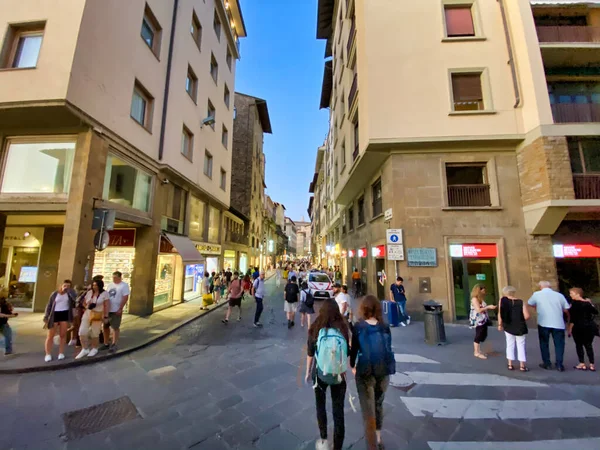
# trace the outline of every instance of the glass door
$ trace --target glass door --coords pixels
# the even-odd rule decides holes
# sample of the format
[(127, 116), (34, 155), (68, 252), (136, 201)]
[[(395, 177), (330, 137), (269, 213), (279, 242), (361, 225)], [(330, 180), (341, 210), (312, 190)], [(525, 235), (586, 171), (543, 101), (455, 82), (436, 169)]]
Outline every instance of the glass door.
[[(486, 295), (485, 302), (489, 305), (497, 305), (499, 301), (499, 296), (496, 279), (496, 258), (477, 259), (471, 258), (453, 258), (452, 261), (456, 319), (467, 319), (469, 316), (470, 308), (471, 292), (475, 285), (479, 284), (486, 287)], [(496, 318), (496, 311), (489, 311), (490, 318)]]

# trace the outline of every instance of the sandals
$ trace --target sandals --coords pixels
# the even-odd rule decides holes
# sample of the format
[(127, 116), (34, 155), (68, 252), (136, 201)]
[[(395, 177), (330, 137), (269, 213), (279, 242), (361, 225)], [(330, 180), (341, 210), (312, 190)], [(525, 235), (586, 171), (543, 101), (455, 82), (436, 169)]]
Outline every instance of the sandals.
[(512, 364), (508, 364), (507, 370), (508, 369), (510, 371), (514, 371), (514, 366)]
[(526, 367), (520, 367), (519, 371), (520, 370), (522, 372), (529, 372), (529, 369)]
[(476, 357), (482, 359), (487, 359), (487, 356), (485, 354), (481, 353), (477, 353), (473, 355)]
[(590, 364), (589, 369), (592, 372), (596, 372), (595, 366), (594, 364)]
[(582, 371), (586, 371), (587, 370), (587, 366), (586, 368), (585, 364), (580, 364), (575, 366), (574, 365), (574, 369)]

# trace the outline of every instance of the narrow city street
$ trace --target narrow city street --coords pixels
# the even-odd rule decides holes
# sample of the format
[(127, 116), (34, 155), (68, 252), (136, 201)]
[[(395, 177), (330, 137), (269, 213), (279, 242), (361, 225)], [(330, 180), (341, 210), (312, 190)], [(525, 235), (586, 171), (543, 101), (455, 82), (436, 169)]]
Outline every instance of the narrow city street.
[[(0, 450), (103, 449), (193, 449), (197, 450), (246, 449), (273, 450), (312, 449), (318, 435), (311, 387), (303, 383), (306, 329), (285, 327), (281, 291), (272, 278), (269, 282), (262, 329), (252, 328), (253, 299), (244, 301), (243, 321), (222, 324), (224, 310), (218, 310), (195, 321), (158, 343), (129, 355), (93, 365), (51, 372), (2, 376), (0, 386)], [(448, 326), (449, 346), (428, 348), (422, 342), (422, 323), (415, 323), (408, 327), (393, 329), (393, 335), (398, 371), (386, 396), (383, 438), (387, 449), (441, 450), (476, 449), (549, 450), (567, 448), (593, 450), (600, 448), (600, 391), (596, 374), (545, 372), (537, 369), (537, 353), (530, 352), (532, 373), (506, 375), (502, 354), (485, 362), (469, 356), (470, 334), (463, 326)], [(122, 398), (127, 397), (135, 409), (133, 415), (111, 413), (113, 421), (122, 416), (122, 423), (89, 435), (84, 434), (102, 427), (103, 414), (88, 414), (74, 430), (74, 418), (66, 428), (63, 414)], [(363, 429), (354, 382), (349, 382), (354, 412), (347, 397), (345, 448), (364, 449)], [(492, 344), (500, 351), (497, 335)]]

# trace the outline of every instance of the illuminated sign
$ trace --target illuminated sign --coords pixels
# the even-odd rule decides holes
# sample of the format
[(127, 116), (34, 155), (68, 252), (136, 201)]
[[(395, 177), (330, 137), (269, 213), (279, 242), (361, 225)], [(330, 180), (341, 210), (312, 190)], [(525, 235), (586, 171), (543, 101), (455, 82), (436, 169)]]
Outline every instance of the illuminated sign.
[(358, 250), (358, 254), (359, 258), (366, 258), (367, 254), (367, 249), (365, 248), (361, 248)]
[(496, 244), (456, 244), (450, 245), (450, 256), (457, 258), (488, 258), (497, 257), (497, 248)]
[(385, 246), (383, 245), (379, 245), (381, 246), (372, 247), (372, 256), (376, 258), (381, 258), (385, 257)]
[(600, 258), (600, 246), (589, 244), (580, 244), (566, 245), (558, 244), (553, 246), (553, 253), (556, 258)]
[(348, 257), (352, 258), (355, 257), (355, 251), (353, 250), (349, 250), (348, 253)]

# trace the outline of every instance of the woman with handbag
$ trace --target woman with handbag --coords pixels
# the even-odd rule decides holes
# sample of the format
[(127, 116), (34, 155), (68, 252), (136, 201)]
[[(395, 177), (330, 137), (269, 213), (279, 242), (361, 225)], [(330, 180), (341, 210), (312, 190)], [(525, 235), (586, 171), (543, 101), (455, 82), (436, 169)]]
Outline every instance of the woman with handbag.
[(529, 371), (526, 365), (526, 335), (528, 334), (527, 321), (530, 317), (526, 304), (522, 300), (515, 297), (516, 289), (511, 286), (506, 286), (502, 291), (504, 295), (500, 301), (498, 316), (498, 331), (505, 331), (506, 343), (506, 355), (508, 363), (508, 370), (514, 370), (513, 361), (515, 361), (515, 345), (517, 349), (517, 357), (520, 364), (520, 371), (525, 372)]
[(58, 361), (65, 359), (64, 351), (68, 326), (73, 320), (73, 316), (72, 312), (75, 305), (75, 298), (71, 286), (71, 280), (65, 280), (56, 291), (52, 293), (46, 306), (43, 321), (48, 331), (45, 343), (45, 362), (50, 362), (52, 359), (52, 348), (55, 334), (58, 332), (60, 337)]
[(488, 333), (488, 327), (490, 323), (487, 311), (496, 309), (496, 305), (487, 305), (484, 300), (486, 293), (486, 286), (477, 283), (473, 288), (471, 294), (471, 299), (470, 320), (471, 326), (475, 326), (474, 351), (474, 356), (481, 359), (487, 359), (487, 357), (481, 350), (481, 344), (487, 339)]
[(578, 370), (588, 370), (588, 368), (585, 363), (584, 352), (584, 348), (587, 353), (589, 363), (589, 370), (594, 372), (596, 371), (593, 347), (593, 338), (598, 335), (598, 327), (594, 320), (594, 316), (598, 314), (598, 310), (589, 299), (583, 298), (583, 289), (574, 287), (570, 289), (569, 293), (572, 300), (570, 311), (570, 322), (568, 326), (568, 336), (574, 339), (579, 362), (574, 368)]
[(109, 297), (108, 292), (104, 290), (104, 282), (101, 280), (94, 280), (92, 284), (92, 289), (88, 291), (84, 299), (83, 304), (85, 309), (79, 330), (80, 339), (82, 344), (82, 349), (75, 359), (80, 359), (87, 356), (92, 357), (98, 354), (99, 336), (103, 323), (108, 322), (109, 314)]

